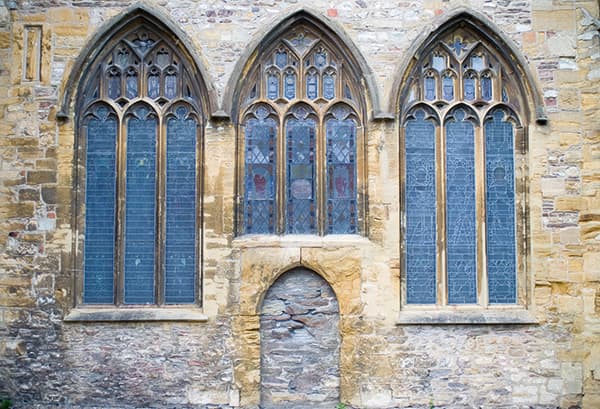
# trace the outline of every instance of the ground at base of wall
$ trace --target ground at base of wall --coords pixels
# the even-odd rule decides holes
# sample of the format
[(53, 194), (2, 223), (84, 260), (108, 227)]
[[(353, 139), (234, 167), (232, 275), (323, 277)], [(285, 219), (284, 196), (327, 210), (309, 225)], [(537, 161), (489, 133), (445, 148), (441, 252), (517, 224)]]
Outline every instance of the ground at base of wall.
[[(235, 406), (237, 407), (219, 405), (191, 406), (182, 406), (164, 405), (142, 407), (138, 406), (117, 406), (113, 405), (101, 406), (61, 405), (52, 405), (29, 404), (13, 405), (10, 409), (263, 409), (259, 406)], [(488, 407), (460, 406), (441, 406), (430, 404), (426, 405), (402, 406), (379, 408), (369, 407), (368, 409), (581, 409), (581, 406), (570, 406), (568, 407), (533, 405)], [(367, 409), (363, 408), (346, 405), (333, 406), (331, 409)], [(311, 409), (309, 406), (305, 409)]]

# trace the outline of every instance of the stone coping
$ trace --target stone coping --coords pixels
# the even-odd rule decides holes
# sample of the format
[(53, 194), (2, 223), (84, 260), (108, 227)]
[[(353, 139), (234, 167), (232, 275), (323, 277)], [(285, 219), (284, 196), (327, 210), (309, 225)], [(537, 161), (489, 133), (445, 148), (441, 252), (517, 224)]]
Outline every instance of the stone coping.
[(130, 308), (126, 307), (120, 308), (113, 307), (105, 308), (87, 308), (81, 307), (72, 309), (64, 318), (64, 322), (115, 322), (138, 321), (169, 321), (192, 322), (208, 322), (208, 316), (204, 314), (202, 310), (197, 308), (171, 308), (167, 307), (159, 308)]
[(473, 308), (465, 309), (461, 308), (433, 310), (417, 309), (412, 309), (400, 311), (396, 321), (396, 325), (451, 325), (455, 324), (466, 325), (494, 325), (498, 324), (529, 325), (537, 325), (539, 322), (531, 311), (521, 307), (519, 308), (501, 308), (495, 309)]

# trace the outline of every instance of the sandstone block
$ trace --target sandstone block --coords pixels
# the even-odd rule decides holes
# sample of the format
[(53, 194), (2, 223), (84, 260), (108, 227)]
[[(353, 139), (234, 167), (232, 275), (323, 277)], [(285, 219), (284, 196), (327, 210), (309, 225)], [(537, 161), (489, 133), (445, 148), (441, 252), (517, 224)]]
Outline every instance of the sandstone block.
[(586, 281), (600, 281), (600, 252), (596, 251), (594, 252), (586, 252), (583, 256), (583, 269)]
[(0, 205), (0, 220), (3, 220), (13, 218), (23, 218), (32, 217), (35, 210), (35, 204), (30, 202), (25, 202), (23, 203), (5, 203)]
[(550, 10), (532, 10), (532, 31), (574, 31), (576, 27), (576, 11), (573, 9), (561, 10), (554, 9)]
[(27, 183), (30, 184), (56, 183), (57, 179), (57, 175), (55, 171), (39, 170), (41, 171), (27, 171)]
[(579, 363), (563, 363), (561, 367), (561, 376), (564, 382), (563, 387), (563, 394), (581, 394), (583, 387), (583, 380), (582, 365)]

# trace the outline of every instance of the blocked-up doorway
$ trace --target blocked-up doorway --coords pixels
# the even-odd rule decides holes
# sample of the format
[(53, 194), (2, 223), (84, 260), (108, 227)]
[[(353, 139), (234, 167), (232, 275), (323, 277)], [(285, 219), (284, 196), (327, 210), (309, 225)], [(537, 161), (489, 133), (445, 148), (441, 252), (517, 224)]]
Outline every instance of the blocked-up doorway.
[(262, 305), (260, 321), (261, 351), (261, 407), (265, 409), (333, 408), (339, 401), (339, 387), (340, 383), (339, 366), (340, 337), (339, 332), (339, 306), (335, 295), (330, 285), (316, 273), (304, 268), (296, 268), (281, 275), (267, 292)]

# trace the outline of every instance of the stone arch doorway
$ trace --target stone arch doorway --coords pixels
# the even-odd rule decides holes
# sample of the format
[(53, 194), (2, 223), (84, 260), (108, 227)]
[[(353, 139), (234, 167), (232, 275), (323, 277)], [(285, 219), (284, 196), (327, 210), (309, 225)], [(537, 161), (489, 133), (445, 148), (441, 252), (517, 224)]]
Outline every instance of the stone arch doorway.
[(339, 306), (333, 289), (322, 277), (305, 268), (295, 268), (281, 275), (266, 293), (260, 313), (261, 361), (261, 409), (332, 408), (339, 402), (339, 387), (340, 383), (339, 366), (340, 339), (339, 328)]

